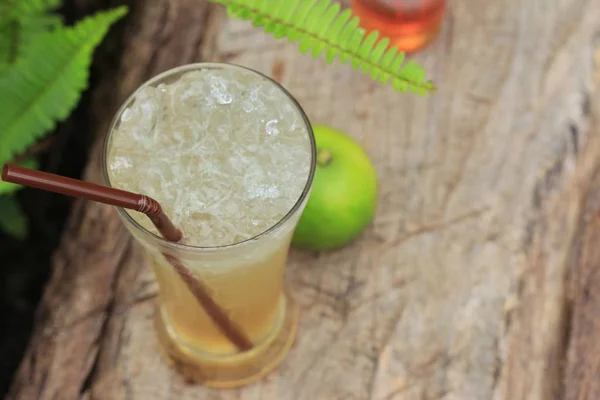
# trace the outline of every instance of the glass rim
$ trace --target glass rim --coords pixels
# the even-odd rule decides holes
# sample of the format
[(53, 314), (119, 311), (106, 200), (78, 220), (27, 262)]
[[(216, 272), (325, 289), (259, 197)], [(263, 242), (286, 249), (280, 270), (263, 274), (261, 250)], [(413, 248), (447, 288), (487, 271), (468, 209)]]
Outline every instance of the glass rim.
[(145, 81), (130, 94), (118, 109), (110, 124), (104, 139), (102, 155), (102, 173), (104, 181), (108, 186), (112, 188), (108, 172), (108, 155), (110, 139), (115, 128), (123, 112), (142, 88), (149, 86), (169, 76), (186, 70), (203, 69), (221, 69), (225, 68), (242, 69), (258, 75), (277, 87), (288, 98), (299, 113), (306, 127), (311, 149), (311, 157), (310, 168), (305, 185), (299, 197), (287, 213), (277, 222), (267, 229), (247, 239), (230, 244), (215, 246), (197, 246), (169, 241), (157, 234), (147, 229), (140, 224), (122, 207), (116, 207), (121, 217), (148, 238), (165, 246), (180, 250), (197, 250), (214, 251), (238, 248), (267, 236), (283, 225), (299, 210), (310, 192), (316, 169), (317, 156), (316, 142), (311, 124), (305, 112), (299, 103), (289, 91), (273, 79), (262, 73), (251, 68), (232, 63), (216, 62), (198, 62), (186, 64), (166, 70)]

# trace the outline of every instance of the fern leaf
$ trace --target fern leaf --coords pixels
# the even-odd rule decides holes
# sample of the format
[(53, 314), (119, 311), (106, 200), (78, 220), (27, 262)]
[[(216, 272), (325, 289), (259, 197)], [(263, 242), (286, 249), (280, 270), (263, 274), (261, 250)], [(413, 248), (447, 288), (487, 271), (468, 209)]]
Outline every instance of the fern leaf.
[[(292, 20), (293, 16), (297, 9), (296, 7), (297, 5), (293, 3), (286, 3), (286, 6), (278, 7), (274, 10), (274, 16), (275, 20), (281, 21), (285, 23), (289, 23)], [(284, 26), (286, 25), (281, 25)]]
[(285, 2), (285, 7), (290, 7), (292, 8), (297, 7), (294, 12), (290, 20), (281, 24), (284, 27), (279, 31), (283, 32), (284, 37), (287, 37), (289, 42), (293, 43), (302, 38), (304, 35), (303, 30), (297, 29), (306, 19), (311, 9), (318, 0), (306, 0), (303, 2)]
[(361, 44), (364, 39), (365, 34), (364, 29), (359, 29), (352, 32), (352, 36), (348, 42), (348, 44), (354, 54), (359, 54), (359, 57), (351, 57), (351, 65), (353, 69), (357, 69), (356, 68), (360, 62), (360, 60), (364, 56), (360, 55), (360, 50)]
[[(379, 64), (383, 57), (387, 48), (388, 48), (390, 42), (389, 38), (382, 38), (378, 43), (373, 51), (372, 56), (373, 61)], [(371, 69), (370, 75), (373, 80), (378, 80), (380, 75), (380, 69)], [(364, 71), (367, 72), (369, 71)]]
[[(352, 16), (352, 13), (350, 9), (346, 9), (340, 14), (337, 17), (332, 23), (329, 31), (327, 31), (327, 35), (332, 36), (338, 37), (342, 31), (347, 25), (348, 22)], [(327, 63), (331, 64), (335, 58), (338, 52), (335, 48), (329, 47), (327, 50), (327, 55), (326, 59)]]
[(350, 10), (340, 11), (338, 4), (332, 5), (332, 0), (287, 0), (283, 1), (265, 0), (209, 0), (224, 5), (229, 16), (245, 20), (250, 20), (254, 26), (264, 26), (264, 31), (272, 34), (277, 38), (285, 37), (292, 43), (298, 43), (300, 52), (309, 52), (314, 59), (326, 51), (326, 63), (332, 63), (337, 58), (342, 63), (350, 62), (353, 69), (358, 69), (372, 78), (383, 83), (391, 82), (391, 86), (398, 91), (411, 91), (418, 94), (424, 94), (435, 90), (434, 84), (426, 80), (423, 68), (413, 61), (404, 65), (404, 53), (400, 52), (394, 47), (389, 47), (389, 38), (381, 38), (378, 32), (371, 32), (368, 36), (363, 28), (359, 27), (358, 17), (352, 17)]
[(10, 160), (15, 154), (23, 151), (38, 138), (55, 127), (56, 122), (65, 119), (78, 102), (81, 92), (86, 88), (88, 81), (88, 69), (91, 62), (93, 50), (101, 41), (111, 25), (125, 15), (126, 7), (120, 7), (111, 11), (105, 12), (86, 18), (73, 27), (59, 29), (53, 32), (42, 34), (27, 50), (26, 55), (0, 75), (0, 140), (3, 144), (0, 150), (0, 165)]
[(5, 68), (9, 66), (10, 64), (13, 42), (12, 40), (13, 38), (12, 32), (14, 28), (12, 24), (8, 22), (4, 21), (0, 23), (0, 73)]
[(62, 25), (62, 16), (51, 14), (33, 14), (24, 16), (18, 22), (17, 42), (13, 44), (14, 48), (14, 52), (12, 55), (11, 62), (13, 62), (24, 55), (30, 45), (36, 42), (39, 35), (52, 31), (61, 27)]
[(60, 5), (61, 0), (1, 0), (5, 1), (0, 8), (0, 72), (18, 59), (23, 53), (25, 48), (31, 43), (35, 41), (38, 35), (52, 30), (62, 25), (62, 17), (51, 12)]
[[(359, 50), (358, 48), (358, 52), (364, 59), (369, 59), (372, 53), (374, 53), (376, 43), (379, 36), (379, 31), (372, 31), (361, 44)], [(363, 69), (364, 72), (368, 72), (372, 66), (366, 63), (362, 63)], [(360, 62), (356, 62), (357, 66), (361, 64)]]
[(5, 195), (0, 197), (0, 230), (20, 240), (24, 239), (27, 235), (27, 221), (26, 217), (22, 211), (20, 206), (14, 197)]
[[(346, 43), (349, 48), (351, 45), (351, 41), (352, 37), (361, 34), (361, 30), (359, 27), (360, 20), (356, 17), (352, 17), (348, 23), (344, 27), (340, 34), (340, 41)], [(340, 61), (344, 62), (351, 57), (351, 52), (345, 52), (340, 55)]]
[[(22, 186), (0, 180), (0, 195), (11, 193), (18, 190), (22, 188)], [(29, 168), (34, 169), (38, 169), (38, 164), (37, 160), (33, 159), (29, 159), (21, 163), (18, 163), (18, 165)]]
[[(284, 7), (282, 4), (285, 3), (285, 7), (289, 7), (297, 6), (298, 8), (296, 13), (292, 20), (288, 22), (287, 28), (296, 29), (299, 33), (303, 33), (301, 27), (303, 27), (305, 22), (308, 17), (310, 12), (318, 1), (319, 0), (306, 0), (302, 2), (293, 1), (285, 2), (281, 2), (280, 7)], [(236, 4), (231, 5), (224, 3), (227, 6), (234, 9), (238, 9), (244, 6), (234, 5)], [(266, 10), (259, 7), (255, 8), (266, 14)], [(260, 1), (260, 3), (266, 3), (266, 1)]]
[(379, 63), (380, 59), (382, 59), (383, 56), (390, 43), (390, 39), (386, 37), (384, 37), (379, 41), (375, 47), (375, 48), (372, 53), (372, 58), (374, 62)]
[[(316, 32), (316, 35), (326, 37), (327, 32), (330, 28), (335, 18), (339, 13), (341, 7), (339, 3), (334, 3), (328, 8), (324, 11), (322, 17), (318, 19), (322, 25)], [(326, 47), (326, 42), (321, 42), (315, 41), (315, 44), (312, 53), (313, 58), (318, 57)]]
[(62, 4), (62, 0), (9, 0), (5, 2), (5, 7), (0, 14), (6, 16), (14, 18), (19, 18), (26, 15), (46, 13), (57, 8)]
[[(319, 0), (312, 9), (309, 9), (309, 11), (305, 18), (305, 22), (303, 26), (305, 30), (311, 31), (315, 31), (319, 29), (319, 27), (323, 27), (324, 24), (320, 24), (321, 19), (316, 17), (318, 16), (322, 17), (324, 15), (327, 8), (330, 4), (330, 0)], [(315, 47), (318, 44), (315, 40), (315, 36), (311, 35), (304, 35), (300, 40), (299, 48), (302, 53), (306, 52), (310, 50), (316, 50)], [(315, 55), (313, 52), (313, 56)]]

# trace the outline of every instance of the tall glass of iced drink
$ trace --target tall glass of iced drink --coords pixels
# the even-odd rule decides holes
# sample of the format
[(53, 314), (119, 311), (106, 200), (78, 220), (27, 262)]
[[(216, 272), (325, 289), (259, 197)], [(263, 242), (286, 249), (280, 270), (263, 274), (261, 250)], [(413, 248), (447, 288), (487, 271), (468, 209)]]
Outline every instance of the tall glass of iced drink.
[[(144, 248), (159, 285), (159, 297), (155, 325), (161, 347), (176, 366), (190, 378), (218, 387), (231, 387), (251, 382), (273, 369), (287, 353), (294, 339), (297, 322), (297, 311), (284, 286), (284, 270), (292, 234), (308, 198), (315, 169), (315, 142), (309, 121), (300, 106), (288, 92), (274, 81), (255, 71), (230, 64), (201, 63), (182, 66), (165, 72), (145, 83), (131, 95), (118, 112), (109, 130), (104, 153), (104, 174), (107, 185), (154, 197), (183, 233), (184, 239), (179, 243), (168, 242), (160, 236), (145, 215), (119, 208), (119, 215), (133, 236)], [(252, 344), (252, 349), (241, 349), (232, 342), (184, 283), (167, 259), (176, 256), (204, 286), (212, 299)]]

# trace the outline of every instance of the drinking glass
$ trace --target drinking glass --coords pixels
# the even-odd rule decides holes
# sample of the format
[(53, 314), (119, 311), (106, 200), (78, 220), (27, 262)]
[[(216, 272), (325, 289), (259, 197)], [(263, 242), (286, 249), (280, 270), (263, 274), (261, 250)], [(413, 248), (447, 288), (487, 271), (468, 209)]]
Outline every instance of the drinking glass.
[[(302, 118), (310, 149), (310, 168), (300, 196), (286, 215), (272, 227), (250, 239), (238, 243), (215, 247), (197, 247), (168, 241), (141, 226), (131, 215), (132, 211), (118, 208), (119, 217), (134, 238), (144, 249), (159, 286), (159, 298), (155, 321), (155, 329), (161, 345), (169, 360), (188, 378), (215, 387), (234, 387), (249, 383), (263, 376), (277, 366), (287, 353), (295, 337), (297, 327), (298, 311), (284, 284), (284, 272), (292, 235), (308, 199), (316, 165), (316, 147), (311, 125), (300, 105), (281, 85), (259, 73), (240, 66), (222, 63), (198, 63), (175, 68), (150, 79), (128, 98), (117, 113), (109, 129), (104, 151), (103, 170), (106, 184), (111, 185), (107, 164), (112, 142), (112, 135), (119, 126), (123, 112), (131, 103), (139, 89), (150, 85), (154, 87), (177, 79), (186, 72), (203, 69), (228, 69), (250, 71), (268, 80), (268, 84), (284, 93)], [(239, 351), (223, 333), (200, 304), (170, 263), (166, 260), (165, 255), (177, 257), (204, 286), (214, 301), (245, 334), (253, 344), (252, 350)]]

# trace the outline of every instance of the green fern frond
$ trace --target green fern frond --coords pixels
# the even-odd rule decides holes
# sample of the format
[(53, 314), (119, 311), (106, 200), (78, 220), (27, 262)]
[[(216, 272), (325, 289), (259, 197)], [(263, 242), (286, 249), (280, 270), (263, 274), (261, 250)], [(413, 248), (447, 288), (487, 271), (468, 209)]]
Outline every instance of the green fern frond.
[(5, 232), (14, 237), (21, 240), (27, 236), (27, 219), (15, 197), (4, 195), (0, 197), (0, 231)]
[(0, 165), (11, 160), (14, 155), (23, 151), (42, 135), (55, 127), (56, 122), (66, 118), (78, 102), (81, 92), (86, 89), (88, 82), (88, 71), (94, 50), (104, 37), (110, 26), (125, 15), (127, 7), (120, 7), (113, 10), (96, 14), (95, 16), (86, 18), (73, 27), (63, 27), (49, 33), (42, 34), (26, 50), (25, 55), (0, 75), (0, 141)]
[(62, 16), (50, 12), (61, 4), (61, 0), (5, 0), (0, 6), (0, 72), (18, 59), (23, 53), (25, 48), (31, 43), (33, 43), (38, 35), (52, 30), (62, 25)]
[(32, 14), (23, 16), (14, 27), (13, 32), (14, 36), (12, 53), (9, 58), (9, 63), (15, 62), (19, 57), (23, 56), (29, 46), (36, 41), (38, 36), (62, 27), (62, 16), (51, 14)]
[(10, 58), (12, 42), (11, 29), (10, 24), (0, 22), (0, 72), (10, 64)]
[(414, 61), (405, 62), (404, 53), (400, 52), (394, 47), (388, 49), (389, 39), (385, 38), (380, 39), (378, 31), (374, 31), (368, 34), (365, 30), (359, 27), (359, 18), (352, 16), (350, 10), (340, 11), (340, 5), (329, 0), (287, 0), (283, 1), (263, 0), (209, 0), (226, 6), (229, 16), (252, 21), (253, 26), (262, 26), (265, 32), (273, 34), (277, 38), (286, 37), (291, 43), (298, 42), (301, 53), (309, 52), (313, 58), (317, 58), (325, 51), (327, 63), (332, 63), (337, 56), (342, 63), (349, 61), (354, 70), (359, 69), (373, 79), (385, 83), (389, 82), (396, 91), (410, 91), (421, 94), (435, 90), (434, 84), (426, 80), (423, 68)]
[(45, 13), (61, 6), (62, 0), (3, 0), (3, 2), (0, 6), (0, 19), (15, 18), (20, 18), (27, 15)]

